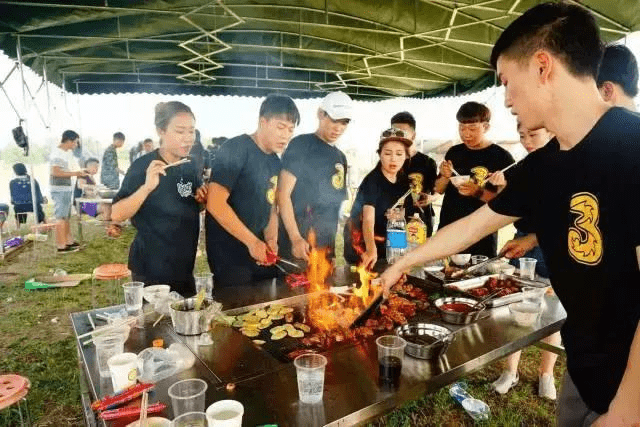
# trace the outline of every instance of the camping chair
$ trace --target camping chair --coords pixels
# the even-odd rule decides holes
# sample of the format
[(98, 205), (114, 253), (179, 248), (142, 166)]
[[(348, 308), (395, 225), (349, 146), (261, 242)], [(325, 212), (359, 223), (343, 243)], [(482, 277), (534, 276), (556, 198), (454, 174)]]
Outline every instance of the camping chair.
[[(10, 181), (10, 189), (11, 201), (15, 211), (20, 211), (16, 213), (17, 223), (17, 228), (21, 229), (21, 224), (26, 223), (27, 217), (29, 213), (33, 213), (33, 207), (31, 193), (31, 184), (29, 180), (16, 180), (18, 179)], [(33, 222), (37, 223), (37, 217)]]

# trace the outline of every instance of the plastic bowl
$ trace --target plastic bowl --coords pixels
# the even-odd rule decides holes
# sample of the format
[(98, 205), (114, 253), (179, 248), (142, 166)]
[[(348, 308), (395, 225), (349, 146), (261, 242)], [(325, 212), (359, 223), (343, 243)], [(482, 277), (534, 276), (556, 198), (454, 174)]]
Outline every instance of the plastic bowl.
[(166, 298), (169, 294), (171, 289), (169, 285), (161, 284), (157, 284), (159, 285), (155, 285), (144, 287), (143, 292), (143, 298), (151, 304), (153, 304), (160, 299)]
[(506, 262), (493, 262), (486, 266), (487, 270), (492, 274), (498, 274), (503, 273), (509, 275), (513, 275), (515, 271), (516, 267)]
[(529, 303), (520, 302), (520, 303), (511, 304), (509, 307), (512, 317), (515, 323), (519, 326), (523, 326), (525, 327), (533, 325), (537, 319), (540, 313), (541, 307), (535, 304)]
[(471, 258), (471, 254), (456, 254), (451, 256), (451, 259), (456, 265), (461, 266), (468, 264)]
[(470, 179), (470, 175), (455, 175), (450, 177), (450, 180), (452, 184), (456, 187), (458, 187), (464, 183), (468, 182)]

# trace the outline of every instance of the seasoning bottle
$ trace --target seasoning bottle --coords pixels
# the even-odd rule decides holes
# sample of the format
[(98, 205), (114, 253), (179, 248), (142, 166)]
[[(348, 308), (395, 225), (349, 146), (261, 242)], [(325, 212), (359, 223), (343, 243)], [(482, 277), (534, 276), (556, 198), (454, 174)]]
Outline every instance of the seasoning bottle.
[(423, 222), (418, 213), (414, 213), (413, 217), (410, 220), (407, 224), (406, 229), (407, 233), (408, 251), (412, 250), (417, 247), (426, 242), (426, 224)]

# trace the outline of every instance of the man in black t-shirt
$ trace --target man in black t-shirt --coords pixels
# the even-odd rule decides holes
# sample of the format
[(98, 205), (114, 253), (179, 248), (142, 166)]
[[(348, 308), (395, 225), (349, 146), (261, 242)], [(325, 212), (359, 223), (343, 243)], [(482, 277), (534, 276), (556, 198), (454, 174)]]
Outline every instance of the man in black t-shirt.
[(437, 176), (437, 167), (435, 161), (428, 156), (418, 151), (415, 143), (416, 133), (416, 121), (412, 114), (406, 111), (395, 114), (391, 119), (391, 126), (404, 131), (407, 138), (414, 142), (409, 149), (410, 158), (405, 163), (403, 168), (410, 181), (413, 203), (406, 203), (406, 213), (407, 217), (412, 217), (414, 213), (418, 213), (427, 227), (427, 236), (431, 236), (433, 231), (433, 220), (434, 212), (430, 204), (429, 195), (433, 194), (434, 187)]
[(610, 107), (598, 94), (596, 82), (602, 47), (595, 18), (581, 7), (564, 3), (546, 3), (534, 7), (515, 20), (501, 35), (493, 49), (491, 61), (505, 90), (505, 103), (527, 129), (546, 128), (556, 136), (546, 146), (527, 156), (510, 179), (506, 188), (493, 200), (470, 215), (442, 229), (424, 245), (403, 257), (381, 276), (385, 289), (389, 289), (400, 277), (403, 271), (414, 265), (453, 253), (521, 217), (530, 219), (549, 269), (551, 284), (568, 314), (561, 332), (567, 356), (567, 369), (558, 403), (557, 422), (559, 426), (630, 426), (640, 424), (640, 228), (637, 221), (640, 204), (640, 117), (620, 107)]
[(218, 151), (212, 167), (207, 205), (208, 214), (206, 218), (207, 250), (209, 265), (216, 279), (216, 286), (227, 286), (237, 284), (249, 284), (253, 281), (276, 276), (278, 271), (274, 266), (266, 267), (268, 251), (278, 254), (278, 222), (275, 201), (281, 163), (277, 155), (285, 149), (299, 120), (299, 113), (292, 99), (282, 95), (269, 95), (261, 104), (258, 128), (252, 135), (244, 134), (226, 141)]
[[(293, 139), (283, 156), (278, 190), (278, 204), (289, 242), (285, 242), (292, 255), (297, 258), (308, 259), (309, 247), (309, 233), (312, 228), (316, 234), (316, 246), (326, 248), (333, 254), (341, 203), (347, 198), (346, 181), (347, 162), (345, 154), (334, 145), (344, 132), (352, 117), (352, 102), (348, 95), (339, 91), (328, 94), (323, 100), (318, 112), (319, 125), (315, 133), (300, 135)], [(288, 248), (283, 248), (288, 256)]]
[(611, 105), (624, 107), (632, 111), (636, 111), (635, 101), (634, 99), (638, 94), (638, 87), (639, 73), (638, 64), (635, 57), (629, 48), (623, 45), (610, 45), (606, 47), (599, 70), (597, 81), (598, 88), (603, 99)]
[[(461, 106), (456, 115), (459, 125), (460, 138), (464, 143), (450, 147), (445, 156), (445, 160), (441, 166), (440, 176), (435, 180), (435, 190), (441, 194), (445, 194), (440, 215), (439, 229), (473, 212), (485, 204), (484, 200), (480, 199), (485, 181), (490, 174), (506, 167), (514, 162), (513, 157), (504, 149), (486, 139), (491, 114), (489, 109), (485, 105), (475, 102), (467, 102)], [(497, 245), (497, 233), (493, 233), (468, 248), (461, 248), (472, 254), (492, 257), (496, 255)], [(470, 180), (456, 188), (450, 180), (454, 169), (458, 174), (470, 176)]]

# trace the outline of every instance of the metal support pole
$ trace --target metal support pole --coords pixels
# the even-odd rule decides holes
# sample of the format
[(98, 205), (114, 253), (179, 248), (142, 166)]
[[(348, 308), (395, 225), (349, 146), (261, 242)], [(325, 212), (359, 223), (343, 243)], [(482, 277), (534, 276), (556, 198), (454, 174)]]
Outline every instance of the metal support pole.
[[(36, 225), (39, 223), (38, 218), (38, 212), (37, 208), (38, 202), (36, 196), (36, 191), (34, 173), (33, 156), (30, 149), (27, 157), (29, 158), (30, 170), (30, 179), (32, 202), (32, 206)], [(19, 35), (17, 38), (17, 54), (18, 64), (20, 71), (22, 85), (23, 101), (23, 111), (27, 111), (27, 99), (26, 82), (24, 76), (24, 65), (22, 61), (21, 46), (21, 39)], [(24, 123), (23, 130), (28, 139), (29, 137), (27, 116), (21, 118)]]

